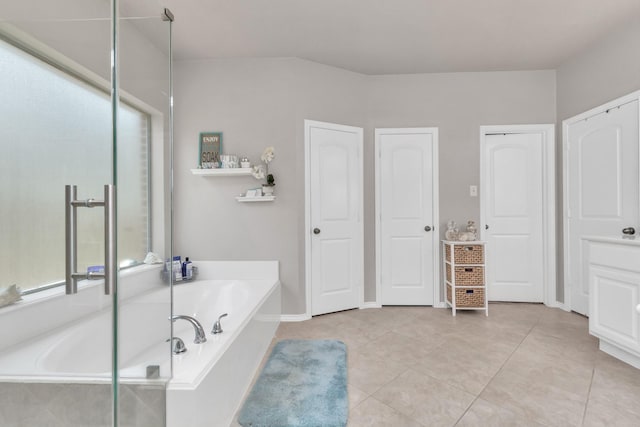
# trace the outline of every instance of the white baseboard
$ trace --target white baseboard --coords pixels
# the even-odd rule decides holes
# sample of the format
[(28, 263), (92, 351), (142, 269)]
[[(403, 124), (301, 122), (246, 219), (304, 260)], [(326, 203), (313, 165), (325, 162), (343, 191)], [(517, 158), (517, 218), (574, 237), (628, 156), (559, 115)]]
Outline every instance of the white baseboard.
[(599, 341), (599, 349), (604, 352), (640, 370), (640, 357), (636, 354), (631, 353), (625, 350), (614, 344), (612, 344), (600, 338)]
[(379, 308), (382, 306), (375, 301), (371, 302), (365, 302), (358, 308), (362, 309)]
[(301, 314), (296, 314), (292, 315), (288, 314), (282, 314), (280, 317), (280, 321), (283, 322), (297, 322), (309, 320), (311, 319), (311, 316), (310, 316), (305, 313)]
[(438, 302), (433, 304), (433, 308), (448, 308), (447, 303), (445, 302)]
[(548, 307), (554, 308), (558, 308), (563, 310), (569, 312), (571, 311), (570, 307), (569, 307), (563, 303), (556, 301), (553, 302), (549, 304), (544, 304)]

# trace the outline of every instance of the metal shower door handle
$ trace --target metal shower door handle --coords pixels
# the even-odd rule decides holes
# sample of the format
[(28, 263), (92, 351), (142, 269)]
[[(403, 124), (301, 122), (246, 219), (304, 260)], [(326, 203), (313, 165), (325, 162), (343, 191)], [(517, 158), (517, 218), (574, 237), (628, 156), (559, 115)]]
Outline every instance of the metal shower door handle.
[(113, 185), (104, 185), (104, 198), (105, 202), (104, 209), (105, 219), (104, 217), (105, 243), (105, 283), (104, 285), (105, 295), (109, 295), (111, 291), (116, 291), (117, 257), (116, 251), (117, 247), (116, 232), (116, 187)]
[[(77, 200), (77, 185), (65, 185), (65, 268), (66, 272), (65, 279), (65, 294), (77, 294), (77, 280), (105, 278), (105, 296), (109, 294), (116, 289), (116, 274), (117, 270), (116, 257), (116, 189), (114, 185), (104, 185), (104, 200), (91, 199), (83, 200)], [(104, 274), (98, 273), (77, 273), (77, 208), (82, 207), (92, 208), (99, 206), (104, 207), (105, 256), (104, 265)]]

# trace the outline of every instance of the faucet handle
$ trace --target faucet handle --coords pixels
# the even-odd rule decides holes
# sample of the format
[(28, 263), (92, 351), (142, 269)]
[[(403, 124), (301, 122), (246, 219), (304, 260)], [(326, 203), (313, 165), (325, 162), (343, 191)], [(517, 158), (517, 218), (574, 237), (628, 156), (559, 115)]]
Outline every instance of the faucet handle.
[(214, 323), (213, 328), (211, 332), (213, 334), (219, 334), (223, 332), (221, 325), (221, 318), (222, 318), (228, 315), (228, 313), (224, 313), (218, 317), (218, 320)]
[(174, 337), (170, 339), (165, 340), (167, 341), (165, 342), (174, 341), (175, 341), (175, 343), (172, 350), (173, 354), (180, 354), (186, 352), (187, 350), (183, 340), (179, 337)]

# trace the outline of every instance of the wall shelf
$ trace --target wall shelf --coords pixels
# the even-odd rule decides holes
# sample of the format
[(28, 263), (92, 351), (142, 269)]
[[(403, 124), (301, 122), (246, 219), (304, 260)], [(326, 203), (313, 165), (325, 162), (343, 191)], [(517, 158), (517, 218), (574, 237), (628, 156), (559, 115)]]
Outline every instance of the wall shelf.
[(276, 197), (274, 196), (269, 196), (251, 197), (240, 196), (236, 197), (237, 201), (242, 203), (251, 202), (269, 202), (274, 201)]
[(210, 177), (217, 176), (251, 176), (252, 168), (220, 168), (216, 169), (191, 169), (191, 173), (194, 175)]

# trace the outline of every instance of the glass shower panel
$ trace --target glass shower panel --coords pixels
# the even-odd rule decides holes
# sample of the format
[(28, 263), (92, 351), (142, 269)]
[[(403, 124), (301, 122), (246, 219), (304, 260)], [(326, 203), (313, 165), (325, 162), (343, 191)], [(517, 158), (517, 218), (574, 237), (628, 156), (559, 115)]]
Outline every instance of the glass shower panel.
[[(119, 259), (124, 263), (140, 259), (135, 245), (143, 241), (148, 245), (149, 250), (163, 260), (171, 258), (170, 209), (171, 197), (170, 176), (161, 172), (170, 169), (171, 153), (171, 23), (163, 17), (164, 7), (155, 0), (138, 0), (134, 1), (121, 1), (118, 26), (119, 50), (119, 70), (118, 75), (120, 100), (116, 171), (119, 193), (118, 205), (119, 237), (125, 235), (136, 238), (129, 241), (118, 240)], [(145, 417), (154, 417), (154, 424), (163, 425), (165, 410), (163, 405), (166, 385), (171, 376), (171, 345), (168, 341), (171, 336), (171, 287), (163, 281), (160, 264), (145, 283), (122, 281), (119, 327), (120, 378), (121, 382), (120, 405), (124, 415), (132, 394), (137, 400), (146, 399), (145, 405), (156, 409), (147, 411)], [(142, 185), (145, 169), (148, 177), (147, 201), (142, 200), (138, 187)], [(127, 294), (142, 286), (144, 291), (131, 298)], [(132, 384), (145, 383), (143, 392)], [(135, 111), (145, 111), (146, 117), (139, 116)], [(146, 148), (138, 143), (145, 138), (147, 142)], [(147, 217), (141, 212), (146, 208)]]
[[(162, 264), (143, 264), (148, 252), (154, 252), (160, 260), (171, 257), (170, 175), (163, 173), (170, 164), (170, 24), (161, 20), (161, 6), (145, 12), (148, 2), (96, 0), (26, 0), (0, 4), (0, 236), (0, 329), (0, 394), (12, 398), (0, 400), (0, 425), (117, 425), (119, 417), (131, 420), (131, 414), (158, 415), (157, 425), (164, 425), (164, 385), (171, 375), (170, 332), (170, 287), (161, 281)], [(65, 242), (67, 234), (65, 205), (73, 205), (77, 215), (77, 272), (100, 276), (105, 263), (105, 215), (102, 205), (105, 184), (116, 184), (118, 277), (110, 295), (105, 295), (103, 280), (79, 280), (77, 294), (65, 295)], [(112, 104), (112, 38), (115, 27), (111, 18), (114, 4), (126, 12), (128, 3), (138, 8), (135, 13), (118, 15), (119, 58), (117, 104)], [(77, 185), (77, 202), (65, 203), (65, 185)], [(117, 131), (113, 131), (115, 111)]]
[[(101, 0), (25, 0), (20, 2), (2, 2), (0, 9), (0, 176), (0, 269), (0, 292), (16, 293), (13, 284), (22, 289), (21, 300), (0, 308), (0, 326), (3, 331), (0, 345), (0, 394), (13, 397), (0, 401), (0, 425), (111, 425), (116, 422), (116, 402), (112, 397), (117, 385), (112, 370), (113, 338), (112, 295), (105, 295), (103, 280), (79, 280), (77, 294), (65, 295), (65, 252), (67, 235), (65, 185), (77, 185), (77, 199), (83, 201), (91, 198), (101, 201), (105, 198), (104, 185), (114, 184), (111, 86), (110, 82), (112, 25), (110, 2)], [(96, 208), (77, 206), (77, 273), (86, 273), (89, 266), (105, 266), (104, 240), (105, 214), (102, 202), (92, 203)], [(64, 401), (74, 401), (72, 409)]]

